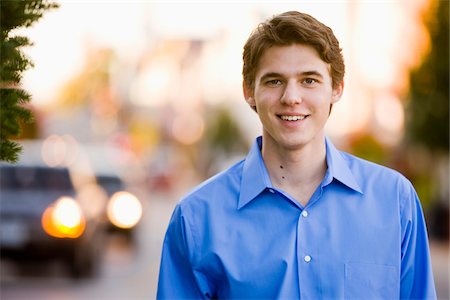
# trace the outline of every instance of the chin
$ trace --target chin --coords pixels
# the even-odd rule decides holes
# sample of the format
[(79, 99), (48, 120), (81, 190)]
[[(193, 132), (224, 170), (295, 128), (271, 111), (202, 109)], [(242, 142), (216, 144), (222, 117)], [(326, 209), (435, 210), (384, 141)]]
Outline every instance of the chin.
[(287, 143), (289, 144), (285, 144), (284, 143), (283, 148), (291, 151), (299, 150), (302, 149), (306, 144), (307, 146), (307, 143)]
[(278, 132), (272, 135), (268, 132), (265, 133), (267, 134), (263, 134), (263, 138), (268, 144), (272, 144), (271, 148), (275, 148), (284, 149), (290, 151), (300, 150), (306, 146), (312, 144), (316, 140), (317, 140), (315, 136), (311, 134), (305, 134), (305, 132), (293, 132), (285, 134), (282, 134), (282, 132)]
[(289, 150), (297, 150), (302, 148), (309, 143), (305, 140), (301, 139), (282, 139), (284, 140), (279, 140), (278, 143), (282, 148)]
[(285, 149), (290, 150), (298, 150), (303, 148), (306, 146), (314, 144), (317, 140), (316, 137), (302, 136), (298, 136), (296, 137), (293, 136), (289, 137), (285, 137), (279, 140), (278, 143), (281, 146)]

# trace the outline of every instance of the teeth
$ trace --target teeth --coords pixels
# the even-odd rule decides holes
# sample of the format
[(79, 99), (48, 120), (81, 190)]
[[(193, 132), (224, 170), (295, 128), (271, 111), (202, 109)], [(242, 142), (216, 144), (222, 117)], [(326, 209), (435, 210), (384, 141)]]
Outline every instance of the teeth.
[(282, 115), (281, 118), (282, 120), (289, 121), (296, 121), (305, 119), (306, 116), (286, 116)]

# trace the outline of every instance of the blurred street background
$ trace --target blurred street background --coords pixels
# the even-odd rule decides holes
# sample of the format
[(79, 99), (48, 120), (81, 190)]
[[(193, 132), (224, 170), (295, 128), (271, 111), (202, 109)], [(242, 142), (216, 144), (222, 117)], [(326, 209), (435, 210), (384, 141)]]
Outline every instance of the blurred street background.
[[(340, 149), (398, 170), (412, 181), (419, 195), (426, 217), (430, 237), (433, 266), (439, 299), (449, 299), (449, 52), (449, 2), (435, 0), (387, 1), (312, 1), (273, 2), (105, 1), (57, 1), (59, 8), (50, 10), (32, 27), (17, 30), (17, 34), (27, 36), (34, 44), (22, 50), (35, 64), (23, 74), (22, 85), (33, 97), (27, 107), (34, 113), (34, 122), (22, 124), (22, 134), (14, 139), (24, 146), (18, 165), (67, 169), (76, 194), (89, 206), (99, 207), (92, 215), (101, 237), (94, 239), (93, 253), (89, 261), (84, 261), (84, 250), (72, 255), (78, 264), (65, 264), (58, 260), (30, 260), (26, 254), (12, 261), (2, 249), (24, 243), (30, 236), (11, 214), (16, 211), (4, 202), (16, 183), (4, 180), (6, 170), (0, 169), (1, 188), (0, 271), (0, 299), (154, 299), (163, 237), (173, 208), (179, 199), (198, 183), (242, 158), (261, 130), (257, 116), (245, 103), (242, 93), (242, 47), (254, 26), (275, 14), (289, 10), (298, 10), (310, 14), (332, 28), (341, 43), (346, 64), (345, 89), (342, 100), (335, 105), (326, 129), (327, 134)], [(127, 212), (137, 218), (119, 223), (121, 207), (114, 213), (106, 209), (118, 191), (127, 191), (126, 201), (137, 199), (135, 210)], [(36, 171), (14, 171), (19, 182)], [(46, 227), (48, 235), (58, 236), (54, 228)], [(16, 197), (24, 196), (24, 189), (16, 188)], [(87, 219), (83, 228), (92, 228)], [(89, 274), (79, 267), (91, 268)]]

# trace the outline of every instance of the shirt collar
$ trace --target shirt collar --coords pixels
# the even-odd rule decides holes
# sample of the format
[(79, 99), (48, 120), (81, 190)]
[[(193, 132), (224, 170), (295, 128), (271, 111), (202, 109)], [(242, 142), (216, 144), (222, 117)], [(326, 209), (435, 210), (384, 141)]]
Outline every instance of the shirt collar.
[[(241, 190), (238, 205), (238, 209), (240, 209), (259, 195), (263, 191), (267, 188), (271, 188), (273, 187), (270, 180), (269, 175), (264, 163), (261, 152), (262, 138), (260, 135), (256, 140), (252, 146), (246, 158), (244, 163), (241, 184)], [(328, 138), (326, 138), (326, 157), (328, 168), (328, 172), (330, 176), (352, 189), (362, 194), (362, 191), (347, 163), (340, 153)]]
[(326, 137), (326, 156), (328, 171), (332, 178), (337, 180), (348, 187), (362, 194), (363, 194), (362, 190), (348, 164), (348, 163), (343, 156), (340, 151), (338, 151), (330, 140)]
[(239, 198), (238, 209), (239, 209), (255, 198), (257, 196), (265, 189), (272, 186), (267, 170), (264, 164), (261, 152), (262, 141), (262, 137), (258, 137), (251, 148), (246, 158), (244, 163), (241, 184), (241, 190)]

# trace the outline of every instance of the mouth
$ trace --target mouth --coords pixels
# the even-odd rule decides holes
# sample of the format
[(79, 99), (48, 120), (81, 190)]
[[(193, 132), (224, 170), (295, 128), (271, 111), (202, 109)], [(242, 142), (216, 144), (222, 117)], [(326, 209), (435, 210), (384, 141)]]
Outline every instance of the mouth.
[(310, 115), (278, 115), (279, 118), (284, 121), (300, 121), (305, 119)]

